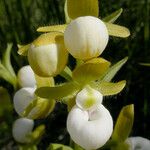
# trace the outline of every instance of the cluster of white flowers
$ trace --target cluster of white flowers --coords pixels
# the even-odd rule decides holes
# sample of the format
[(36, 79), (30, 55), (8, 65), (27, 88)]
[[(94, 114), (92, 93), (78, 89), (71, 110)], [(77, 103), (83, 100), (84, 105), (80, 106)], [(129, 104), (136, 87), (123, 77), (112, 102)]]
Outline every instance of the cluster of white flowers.
[[(57, 75), (62, 71), (63, 71), (67, 63), (68, 57), (69, 52), (74, 58), (83, 60), (84, 61), (94, 58), (96, 58), (103, 52), (107, 45), (109, 38), (108, 32), (106, 26), (103, 21), (95, 17), (89, 16), (84, 17), (80, 17), (72, 21), (67, 27), (64, 33), (58, 32), (52, 32), (43, 34), (34, 41), (30, 45), (28, 52), (28, 58), (30, 66), (26, 66), (20, 69), (18, 73), (18, 82), (21, 88), (21, 89), (16, 92), (13, 100), (15, 109), (18, 115), (22, 117), (23, 113), (27, 107), (31, 102), (37, 98), (34, 93), (36, 89), (36, 82), (34, 72), (38, 75), (42, 77), (53, 77)], [(85, 149), (88, 150), (96, 149), (102, 147), (110, 138), (113, 131), (113, 121), (111, 115), (107, 109), (102, 105), (103, 96), (100, 92), (92, 88), (87, 84), (76, 96), (75, 100), (76, 104), (71, 110), (68, 115), (67, 122), (67, 129), (73, 141)], [(16, 141), (23, 143), (29, 143), (27, 135), (31, 133), (34, 125), (34, 121), (26, 118), (21, 118), (16, 120), (13, 126), (13, 135)], [(40, 110), (38, 107), (34, 107), (29, 113), (27, 117), (31, 118)], [(130, 139), (126, 143), (134, 143)], [(44, 113), (49, 113), (49, 111), (44, 111)], [(134, 146), (132, 149), (135, 150)]]
[[(35, 78), (34, 73), (30, 66), (29, 65), (21, 68), (18, 73), (18, 82), (21, 88), (15, 94), (13, 100), (14, 108), (20, 117), (22, 117), (23, 113), (26, 108), (30, 103), (30, 102), (34, 100), (35, 98), (34, 92), (36, 88), (36, 82)], [(34, 122), (32, 119), (24, 118), (19, 118), (14, 122), (12, 131), (14, 139), (19, 142), (22, 143), (29, 143), (27, 135), (31, 133), (34, 126)], [(29, 115), (29, 117), (32, 116), (32, 112), (33, 114), (35, 110), (33, 110)]]

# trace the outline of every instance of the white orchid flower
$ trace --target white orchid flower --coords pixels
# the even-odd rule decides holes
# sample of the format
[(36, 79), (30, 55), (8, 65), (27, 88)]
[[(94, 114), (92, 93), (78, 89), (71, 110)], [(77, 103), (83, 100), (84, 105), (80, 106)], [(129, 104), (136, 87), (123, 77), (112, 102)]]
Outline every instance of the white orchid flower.
[(106, 46), (108, 42), (109, 37), (107, 29), (104, 23), (99, 19), (95, 17), (90, 16), (86, 16), (84, 17), (80, 17), (72, 21), (67, 27), (64, 33), (64, 37), (65, 45), (70, 54), (74, 57), (80, 59), (84, 60), (89, 59), (96, 57), (97, 57), (102, 53)]
[(50, 33), (46, 33), (39, 36), (31, 45), (28, 51), (28, 57), (29, 63), (31, 67), (37, 75), (44, 77), (50, 77), (54, 76), (58, 74), (64, 69), (67, 62), (68, 57), (68, 53), (64, 45), (64, 41), (63, 34), (59, 32), (52, 32)]
[(129, 146), (131, 148), (128, 150), (150, 150), (150, 140), (147, 139), (142, 137), (131, 137), (127, 139), (126, 142)]
[[(22, 88), (16, 92), (13, 99), (14, 107), (14, 108), (19, 115), (22, 116), (22, 114), (26, 108), (30, 103), (32, 101), (36, 98), (34, 94), (35, 88), (29, 88), (25, 87), (27, 88)], [(31, 111), (30, 116), (32, 113)]]
[(32, 132), (34, 125), (34, 121), (30, 119), (25, 118), (21, 118), (19, 119), (18, 119), (14, 122), (12, 130), (12, 134), (15, 140), (20, 143), (26, 143), (30, 142), (27, 136)]
[(112, 118), (108, 110), (101, 104), (100, 103), (97, 107), (92, 110), (88, 111), (81, 109), (77, 106), (74, 106), (70, 112), (67, 119), (67, 129), (73, 141), (85, 149), (88, 150), (96, 149), (102, 147), (109, 139), (112, 133), (113, 129), (113, 123)]
[(21, 87), (36, 87), (36, 82), (34, 73), (32, 69), (28, 64), (27, 66), (23, 66), (18, 72), (18, 82)]
[(76, 105), (82, 109), (87, 110), (92, 109), (97, 105), (102, 103), (103, 96), (102, 95), (100, 92), (94, 89), (89, 86), (86, 87), (77, 94), (76, 99)]

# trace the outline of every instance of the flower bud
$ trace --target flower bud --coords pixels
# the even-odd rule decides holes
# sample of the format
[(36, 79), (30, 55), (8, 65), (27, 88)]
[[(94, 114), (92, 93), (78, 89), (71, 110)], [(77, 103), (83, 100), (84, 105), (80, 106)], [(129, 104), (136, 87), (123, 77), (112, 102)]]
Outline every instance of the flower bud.
[(76, 105), (82, 109), (86, 110), (94, 108), (95, 106), (102, 103), (103, 96), (102, 95), (100, 92), (94, 89), (93, 89), (89, 86), (88, 86), (82, 90), (77, 94), (76, 99)]
[(19, 90), (15, 93), (13, 100), (14, 106), (14, 108), (19, 115), (22, 116), (23, 116), (23, 114), (25, 110), (33, 100), (34, 101), (36, 102), (33, 104), (33, 108), (31, 108), (31, 109), (28, 115), (27, 114), (27, 118), (35, 119), (39, 118), (38, 119), (42, 118), (47, 117), (47, 116), (53, 109), (55, 105), (55, 101), (53, 100), (49, 100), (38, 97), (37, 98), (34, 94), (35, 88), (23, 88)]
[(16, 141), (22, 143), (28, 143), (30, 142), (28, 138), (28, 135), (32, 132), (34, 125), (34, 121), (26, 118), (19, 118), (21, 119), (17, 119), (14, 123), (13, 125), (12, 132), (13, 136)]
[(113, 129), (113, 123), (112, 118), (108, 110), (101, 104), (97, 106), (97, 108), (90, 111), (86, 111), (79, 108), (80, 107), (74, 106), (73, 108), (69, 113), (67, 120), (67, 129), (73, 141), (82, 147), (87, 150), (96, 149), (97, 149), (103, 146), (109, 139), (112, 133)]
[(108, 33), (107, 29), (104, 23), (99, 19), (95, 17), (90, 16), (86, 16), (84, 17), (80, 17), (72, 21), (67, 27), (64, 33), (64, 37), (65, 45), (70, 54), (74, 57), (80, 59), (84, 60), (93, 58), (98, 56), (102, 53), (106, 46), (107, 45), (109, 36)]
[(22, 67), (18, 72), (18, 82), (21, 87), (35, 87), (36, 86), (36, 82), (33, 70), (32, 69), (29, 65)]
[(127, 139), (126, 142), (130, 147), (130, 149), (128, 150), (138, 150), (136, 149), (141, 150), (149, 150), (150, 148), (150, 140), (147, 139), (142, 137), (131, 137)]
[(31, 67), (36, 74), (40, 76), (47, 77), (54, 76), (58, 74), (64, 69), (67, 62), (68, 54), (68, 53), (65, 48), (63, 34), (59, 32), (50, 32), (52, 33), (47, 33), (43, 34), (40, 36), (32, 43), (30, 49), (29, 47), (28, 55), (29, 65), (30, 63)]

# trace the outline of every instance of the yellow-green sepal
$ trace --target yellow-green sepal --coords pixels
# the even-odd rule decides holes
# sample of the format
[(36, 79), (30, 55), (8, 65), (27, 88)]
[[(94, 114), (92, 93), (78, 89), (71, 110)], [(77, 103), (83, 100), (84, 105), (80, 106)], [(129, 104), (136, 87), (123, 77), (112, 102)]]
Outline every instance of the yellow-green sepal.
[(114, 131), (112, 135), (112, 140), (118, 142), (122, 143), (123, 142), (127, 139), (131, 131), (133, 125), (134, 119), (134, 105), (132, 104), (130, 105), (126, 105), (128, 106), (123, 107), (117, 119), (116, 125), (115, 126)]
[(33, 132), (32, 132), (28, 135), (27, 135), (31, 142), (30, 141), (31, 145), (34, 144), (32, 145), (37, 144), (38, 144), (40, 140), (42, 137), (42, 136), (45, 132), (45, 125), (39, 125), (39, 126), (35, 128)]
[(60, 76), (64, 77), (67, 81), (72, 81), (72, 71), (71, 70), (67, 65), (64, 70), (60, 73)]
[(93, 88), (94, 88), (100, 92), (103, 96), (106, 96), (115, 95), (121, 92), (124, 88), (126, 84), (126, 81), (124, 80), (116, 83), (108, 82), (103, 81), (105, 82), (101, 81), (103, 82), (95, 82)]
[(92, 59), (88, 61), (87, 61), (76, 68), (75, 69), (72, 74), (73, 79), (79, 83), (79, 84), (84, 85), (88, 84), (91, 80), (92, 81), (99, 79), (108, 69), (110, 65), (110, 62), (102, 58), (95, 58), (93, 59)]
[(79, 0), (66, 0), (65, 3), (65, 7), (64, 7), (66, 22), (69, 23), (70, 23), (71, 20), (81, 16), (93, 16), (98, 17), (99, 13), (99, 9), (98, 0), (81, 0), (83, 1)]
[(47, 149), (48, 150), (74, 150), (70, 147), (65, 145), (54, 143), (52, 143), (52, 145), (51, 143)]
[(17, 53), (22, 56), (27, 56), (28, 52), (28, 48), (29, 49), (31, 44), (21, 45), (18, 44), (17, 47), (18, 45), (18, 52)]
[(64, 84), (53, 87), (44, 87), (38, 88), (35, 92), (36, 95), (43, 98), (50, 99), (60, 100), (61, 99), (69, 96), (72, 95), (77, 94), (75, 93), (79, 91), (79, 87), (76, 83), (72, 82), (66, 82), (68, 83), (64, 83)]
[(33, 100), (31, 101), (33, 102), (29, 102), (31, 103), (27, 106), (22, 115), (24, 117), (26, 117), (30, 119), (39, 119), (46, 118), (53, 110), (55, 106), (55, 100), (52, 99), (48, 100), (50, 99), (46, 99), (38, 97), (37, 99)]
[(35, 74), (36, 84), (38, 88), (41, 87), (46, 86), (50, 87), (54, 86), (55, 82), (54, 83), (54, 78), (52, 77), (41, 77)]
[(37, 32), (56, 32), (54, 31), (59, 32), (64, 32), (67, 26), (67, 24), (63, 24), (61, 25), (57, 25), (47, 26), (39, 27), (37, 30)]
[(121, 7), (120, 9), (116, 11), (102, 19), (104, 22), (113, 23), (118, 19), (121, 14), (122, 14), (123, 10)]
[(102, 81), (110, 82), (117, 73), (127, 61), (128, 59), (128, 57), (127, 57), (123, 58), (123, 59), (119, 61), (108, 69), (108, 70), (99, 80), (99, 82)]
[(107, 26), (108, 34), (111, 36), (120, 37), (121, 38), (125, 38), (130, 36), (130, 32), (129, 29), (123, 26), (118, 25), (110, 23), (105, 22), (106, 28)]

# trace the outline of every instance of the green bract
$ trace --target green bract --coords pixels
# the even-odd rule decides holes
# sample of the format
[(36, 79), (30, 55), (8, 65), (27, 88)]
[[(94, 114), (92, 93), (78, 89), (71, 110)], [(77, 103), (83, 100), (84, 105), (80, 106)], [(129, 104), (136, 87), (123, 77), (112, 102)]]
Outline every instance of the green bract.
[(99, 13), (98, 0), (81, 0), (83, 1), (79, 0), (66, 0), (65, 3), (65, 10), (66, 22), (69, 23), (72, 19), (76, 19), (77, 17), (86, 16), (93, 16), (98, 17)]

